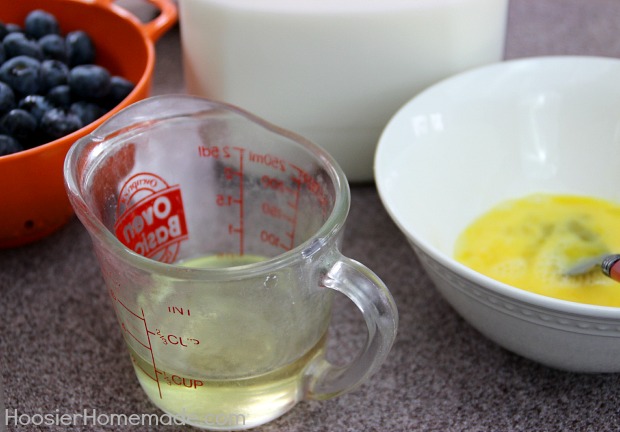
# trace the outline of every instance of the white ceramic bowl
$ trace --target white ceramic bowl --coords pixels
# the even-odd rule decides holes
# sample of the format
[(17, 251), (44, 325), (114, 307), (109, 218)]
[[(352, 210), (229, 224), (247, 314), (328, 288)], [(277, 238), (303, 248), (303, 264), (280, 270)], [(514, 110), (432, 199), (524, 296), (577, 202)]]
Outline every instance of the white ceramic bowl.
[(380, 139), (375, 159), (375, 177), (380, 196), (390, 215), (406, 235), (426, 270), (445, 299), (473, 326), (493, 341), (516, 353), (555, 368), (584, 372), (620, 372), (620, 308), (602, 307), (569, 302), (541, 296), (495, 281), (456, 262), (452, 257), (455, 239), (471, 221), (502, 201), (538, 192), (589, 195), (620, 202), (620, 59), (560, 56), (513, 60), (469, 71), (440, 82), (412, 99), (391, 119)]

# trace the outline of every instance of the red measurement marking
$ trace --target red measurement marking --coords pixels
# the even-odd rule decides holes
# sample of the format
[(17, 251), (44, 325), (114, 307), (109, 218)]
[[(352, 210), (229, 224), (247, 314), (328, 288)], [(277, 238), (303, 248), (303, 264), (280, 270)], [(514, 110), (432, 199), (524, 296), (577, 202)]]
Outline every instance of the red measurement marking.
[(297, 218), (299, 209), (299, 205), (301, 184), (300, 182), (294, 182), (297, 184), (297, 188), (294, 192), (295, 198), (293, 202), (286, 202), (293, 211), (293, 219), (291, 223), (292, 230), (286, 235), (290, 237), (290, 245), (289, 249), (292, 249), (294, 246), (294, 242), (297, 225)]
[(119, 299), (115, 297), (113, 298), (130, 313), (140, 320), (143, 320), (144, 318), (140, 316), (135, 313), (130, 309)]
[(169, 313), (174, 314), (185, 315), (186, 313), (188, 317), (191, 315), (190, 309), (188, 308), (179, 307), (175, 306), (168, 306), (167, 310), (168, 310)]
[(236, 199), (231, 195), (218, 194), (216, 198), (216, 205), (220, 207), (233, 206), (231, 205), (237, 204), (241, 204), (243, 200), (239, 199)]
[[(145, 332), (147, 339), (147, 344), (145, 344), (138, 339), (136, 335), (129, 331), (125, 323), (121, 321), (121, 328), (141, 345), (151, 353), (151, 359), (155, 378), (151, 377), (144, 369), (138, 366), (143, 372), (157, 383), (160, 399), (163, 398), (160, 384), (157, 373), (158, 373), (156, 366), (153, 349), (150, 338), (150, 334), (154, 334), (148, 328), (143, 308), (141, 311), (141, 315), (139, 315), (124, 304), (116, 295), (112, 290), (109, 290), (111, 296), (114, 301), (113, 306), (116, 310), (116, 304), (120, 305), (134, 317), (143, 322)], [(132, 360), (137, 364), (135, 360), (132, 355)]]
[[(148, 377), (154, 381), (158, 381), (156, 377), (151, 376), (145, 369), (140, 366), (136, 360), (133, 355), (131, 356), (133, 364), (136, 366)], [(157, 376), (157, 372), (159, 371), (155, 371)]]
[[(239, 160), (237, 169), (230, 167), (226, 167), (224, 170), (224, 175), (227, 180), (232, 180), (237, 176), (239, 181), (238, 194), (238, 198), (236, 198), (232, 195), (220, 194), (216, 196), (216, 205), (223, 207), (229, 207), (237, 204), (239, 208), (238, 217), (238, 225), (232, 224), (228, 224), (228, 234), (237, 234), (239, 238), (239, 255), (244, 255), (245, 248), (244, 209), (244, 164), (245, 148), (233, 147), (231, 148), (238, 153)], [(228, 152), (227, 157), (232, 156)]]
[(234, 225), (230, 224), (228, 226), (228, 230), (229, 234), (233, 234), (238, 233), (236, 234), (241, 234), (243, 231), (241, 227), (235, 227)]
[[(294, 194), (295, 190), (286, 185), (284, 181), (278, 178), (267, 175), (263, 175), (261, 178), (261, 186), (266, 189), (270, 189), (285, 193)], [(295, 181), (295, 178), (292, 179)]]
[(292, 248), (294, 236), (294, 233), (290, 232), (286, 232), (284, 235), (290, 239), (289, 245), (286, 245), (277, 234), (265, 230), (261, 230), (260, 237), (261, 242), (266, 243), (272, 246), (281, 248), (286, 251), (290, 250)]
[(121, 323), (121, 326), (124, 331), (128, 334), (141, 345), (145, 348), (149, 350), (149, 346), (146, 345), (138, 339), (138, 337), (131, 332), (124, 323)]
[(249, 161), (255, 163), (264, 165), (278, 171), (285, 172), (286, 170), (285, 164), (285, 160), (282, 159), (274, 155), (267, 153), (256, 153), (250, 150), (249, 155)]
[(239, 237), (240, 249), (239, 253), (242, 257), (244, 254), (244, 190), (243, 172), (244, 166), (243, 164), (244, 160), (244, 149), (242, 148), (235, 147), (233, 148), (239, 152), (239, 166), (238, 173), (240, 177), (239, 188)]
[(198, 145), (198, 153), (199, 157), (208, 158), (218, 159), (223, 158), (230, 158), (230, 151), (228, 146), (221, 147), (217, 146), (208, 146)]
[[(239, 184), (238, 189), (238, 199), (234, 195), (224, 194), (218, 194), (215, 198), (215, 204), (219, 207), (231, 207), (234, 205), (239, 205), (238, 220), (238, 225), (232, 224), (228, 224), (227, 230), (230, 235), (238, 235), (239, 239), (239, 255), (244, 255), (245, 246), (244, 239), (244, 160), (244, 155), (245, 149), (238, 147), (225, 147), (224, 157), (229, 159), (232, 155), (231, 150), (238, 153), (239, 160), (237, 169), (229, 166), (224, 168), (224, 179), (231, 181), (238, 177)], [(219, 157), (219, 151), (209, 150), (210, 157)]]
[[(261, 209), (264, 214), (277, 219), (283, 220), (290, 223), (294, 223), (295, 218), (290, 216), (283, 210), (278, 206), (268, 202), (264, 202), (261, 207)], [(288, 203), (288, 206), (291, 207), (290, 203)]]
[(145, 318), (143, 309), (141, 309), (142, 317), (144, 323), (145, 331), (147, 338), (148, 344), (148, 348), (151, 354), (152, 363), (155, 374), (156, 380), (155, 380), (157, 384), (160, 398), (160, 399), (164, 398), (162, 396), (161, 386), (157, 375), (157, 371), (156, 364), (153, 351), (151, 342), (148, 328), (146, 322), (146, 318)]
[(308, 191), (314, 195), (318, 202), (324, 215), (327, 213), (329, 203), (329, 199), (324, 190), (321, 184), (317, 181), (315, 177), (309, 174), (305, 171), (299, 167), (293, 164), (289, 165), (298, 172), (298, 177), (293, 177), (293, 181), (297, 183), (299, 187), (298, 190), (300, 189), (302, 185), (305, 185)]

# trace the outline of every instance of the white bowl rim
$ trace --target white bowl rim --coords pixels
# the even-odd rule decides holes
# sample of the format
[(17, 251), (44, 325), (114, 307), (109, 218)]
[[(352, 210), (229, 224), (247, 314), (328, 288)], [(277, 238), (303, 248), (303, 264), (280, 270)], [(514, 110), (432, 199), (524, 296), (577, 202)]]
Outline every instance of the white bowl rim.
[(376, 187), (381, 201), (384, 207), (394, 222), (410, 241), (421, 249), (437, 262), (449, 270), (473, 282), (481, 288), (495, 293), (530, 305), (568, 314), (594, 317), (615, 319), (620, 318), (620, 307), (602, 306), (568, 301), (546, 296), (521, 289), (496, 280), (475, 271), (451, 258), (422, 238), (415, 230), (405, 226), (397, 217), (395, 213), (390, 207), (390, 195), (385, 188), (383, 181), (382, 169), (379, 165), (380, 154), (385, 146), (385, 137), (387, 133), (401, 117), (405, 111), (415, 104), (421, 96), (431, 93), (447, 84), (476, 74), (483, 73), (494, 68), (501, 69), (510, 68), (530, 63), (550, 64), (554, 62), (583, 61), (591, 61), (597, 63), (615, 64), (620, 69), (620, 59), (611, 57), (581, 55), (555, 55), (549, 56), (526, 57), (493, 63), (475, 68), (453, 75), (430, 86), (413, 97), (400, 108), (396, 112), (388, 122), (379, 139), (375, 155), (374, 166)]

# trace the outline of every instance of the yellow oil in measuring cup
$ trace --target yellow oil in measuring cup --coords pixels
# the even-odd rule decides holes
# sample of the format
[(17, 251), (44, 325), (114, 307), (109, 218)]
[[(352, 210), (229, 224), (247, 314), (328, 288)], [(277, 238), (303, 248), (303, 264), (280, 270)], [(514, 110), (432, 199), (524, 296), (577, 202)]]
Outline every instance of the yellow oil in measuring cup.
[[(172, 310), (175, 295), (162, 288), (153, 295), (146, 294), (137, 302), (145, 305), (158, 303), (162, 314), (169, 314), (172, 318), (168, 320), (158, 319), (156, 329), (148, 329), (149, 319), (145, 316), (145, 327), (152, 333), (150, 350), (138, 352), (129, 345), (129, 353), (140, 384), (149, 397), (159, 408), (186, 423), (214, 428), (222, 428), (264, 423), (278, 416), (302, 399), (306, 368), (315, 360), (324, 356), (327, 337), (326, 327), (316, 343), (299, 357), (299, 346), (291, 345), (288, 353), (281, 348), (281, 335), (266, 318), (278, 313), (275, 307), (273, 312), (263, 305), (258, 313), (249, 319), (236, 319), (238, 305), (234, 286), (229, 285), (224, 289), (231, 294), (213, 295), (209, 298), (208, 310), (196, 307), (202, 300), (193, 299), (191, 308)], [(176, 264), (191, 268), (229, 268), (266, 261), (267, 257), (255, 255), (226, 255), (205, 256), (181, 261)], [(206, 325), (212, 328), (208, 339), (198, 341), (188, 335), (200, 334)], [(265, 289), (283, 291), (276, 297), (286, 297), (287, 287), (273, 284)], [(252, 325), (252, 337), (240, 340), (232, 336), (249, 333), (245, 327)], [(221, 328), (212, 325), (217, 321), (221, 322)], [(172, 349), (163, 350), (162, 342)]]
[(151, 363), (143, 359), (130, 349), (130, 353), (139, 382), (152, 401), (165, 412), (174, 414), (186, 423), (200, 426), (219, 427), (223, 428), (244, 426), (249, 423), (260, 424), (270, 421), (289, 409), (304, 397), (298, 390), (303, 387), (304, 372), (307, 366), (315, 358), (324, 355), (326, 336), (322, 337), (317, 344), (304, 355), (293, 362), (257, 376), (243, 377), (238, 376), (245, 363), (253, 362), (255, 350), (268, 349), (270, 334), (259, 330), (257, 336), (265, 336), (264, 340), (257, 340), (260, 346), (247, 346), (241, 357), (237, 357), (238, 363), (230, 365), (230, 377), (213, 380), (202, 377), (189, 377), (184, 375), (184, 371), (175, 371), (159, 365), (162, 361), (158, 362), (158, 373), (161, 379), (168, 382), (158, 384), (147, 371), (152, 368)]

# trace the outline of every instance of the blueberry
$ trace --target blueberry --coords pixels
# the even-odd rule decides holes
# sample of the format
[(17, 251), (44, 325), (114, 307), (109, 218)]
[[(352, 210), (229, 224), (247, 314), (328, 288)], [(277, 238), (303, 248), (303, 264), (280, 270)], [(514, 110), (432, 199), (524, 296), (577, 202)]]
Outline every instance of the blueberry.
[(60, 34), (60, 28), (55, 16), (43, 10), (38, 9), (30, 12), (25, 19), (24, 26), (25, 33), (31, 38), (38, 39), (49, 34)]
[(65, 38), (69, 66), (72, 67), (85, 64), (90, 64), (95, 62), (95, 47), (89, 35), (83, 31), (76, 30), (68, 33)]
[(0, 64), (4, 63), (5, 62), (7, 58), (5, 48), (4, 50), (4, 45), (0, 43)]
[(77, 101), (70, 105), (69, 113), (77, 115), (81, 120), (83, 125), (89, 124), (96, 120), (105, 114), (107, 110), (100, 106), (94, 103), (85, 101)]
[(5, 23), (0, 21), (0, 41), (4, 39), (4, 38), (9, 32), (9, 30), (7, 28)]
[(10, 59), (0, 66), (0, 80), (11, 86), (15, 92), (23, 95), (30, 94), (35, 94), (39, 92), (40, 78), (40, 61), (26, 56), (19, 56)]
[(10, 86), (0, 81), (0, 114), (3, 114), (9, 111), (15, 107), (15, 98), (14, 93)]
[(41, 120), (41, 129), (46, 135), (52, 139), (57, 139), (69, 134), (79, 129), (83, 126), (79, 118), (75, 114), (67, 113), (63, 110), (58, 108), (53, 108), (44, 114)]
[(52, 59), (61, 61), (67, 64), (68, 60), (66, 49), (65, 39), (62, 36), (54, 34), (50, 34), (45, 36), (38, 40), (38, 43), (41, 49), (42, 53), (44, 59)]
[(103, 67), (96, 65), (79, 65), (70, 70), (68, 79), (68, 83), (73, 93), (81, 98), (89, 99), (94, 98), (100, 98), (106, 96), (109, 92), (111, 84), (111, 77), (108, 71)]
[(17, 24), (13, 23), (7, 23), (5, 26), (6, 30), (10, 33), (23, 33), (21, 26)]
[(24, 55), (40, 60), (44, 57), (43, 56), (41, 48), (37, 42), (29, 39), (22, 33), (9, 33), (2, 41), (6, 53), (6, 57), (10, 58)]
[(3, 156), (15, 153), (24, 150), (23, 146), (15, 139), (8, 135), (0, 134), (0, 156)]
[(50, 89), (59, 85), (67, 84), (68, 80), (69, 68), (62, 62), (58, 60), (45, 60), (41, 63), (40, 74), (40, 92), (46, 92)]
[(134, 84), (130, 81), (122, 77), (118, 76), (112, 76), (110, 80), (110, 89), (108, 94), (105, 99), (105, 105), (111, 109), (117, 105), (129, 95), (134, 88)]
[(73, 99), (71, 95), (71, 91), (69, 85), (60, 85), (50, 89), (46, 95), (47, 99), (51, 103), (56, 107), (63, 108), (68, 108), (71, 104)]
[(10, 111), (0, 118), (0, 129), (19, 141), (25, 141), (32, 137), (37, 128), (37, 121), (31, 114), (24, 110), (17, 108)]
[(55, 107), (48, 101), (46, 97), (39, 95), (29, 95), (19, 101), (17, 107), (29, 113), (39, 122), (40, 122), (44, 114)]

